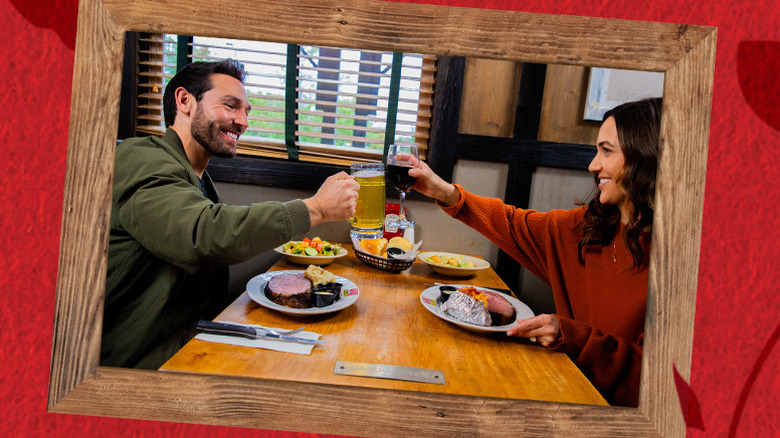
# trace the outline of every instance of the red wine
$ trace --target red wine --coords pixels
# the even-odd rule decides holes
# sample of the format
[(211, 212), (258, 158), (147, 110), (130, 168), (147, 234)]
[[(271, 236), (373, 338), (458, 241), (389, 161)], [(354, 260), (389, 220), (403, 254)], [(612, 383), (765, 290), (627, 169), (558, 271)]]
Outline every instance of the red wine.
[(400, 166), (396, 165), (387, 165), (386, 178), (397, 190), (407, 192), (417, 179), (416, 177), (411, 177), (408, 173), (411, 167)]

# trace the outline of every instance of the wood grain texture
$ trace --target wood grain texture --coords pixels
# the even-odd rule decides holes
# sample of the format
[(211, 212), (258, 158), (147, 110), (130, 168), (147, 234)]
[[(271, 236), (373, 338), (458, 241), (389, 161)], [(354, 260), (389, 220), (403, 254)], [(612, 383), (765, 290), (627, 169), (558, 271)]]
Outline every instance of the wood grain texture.
[(595, 145), (601, 123), (583, 120), (588, 81), (589, 68), (580, 66), (558, 65), (548, 65), (545, 83), (538, 136), (539, 140), (552, 142), (573, 143), (587, 145)]
[(102, 317), (103, 291), (105, 287), (105, 270), (115, 145), (117, 135), (124, 39), (124, 32), (100, 2), (91, 0), (79, 2), (79, 25), (89, 31), (77, 33), (68, 145), (64, 192), (62, 229), (52, 352), (52, 363), (68, 366), (53, 366), (51, 370), (49, 401), (50, 406), (68, 392), (98, 365)]
[(434, 96), (434, 104), (430, 142), (428, 152), (428, 161), (431, 167), (440, 177), (449, 182), (453, 181), (453, 170), (457, 157), (453, 146), (458, 140), (457, 127), (461, 109), (463, 76), (465, 68), (465, 61), (464, 57), (439, 56), (438, 61), (436, 82), (437, 89), (445, 88), (447, 92), (436, 92)]
[[(566, 64), (664, 71), (704, 38), (711, 31), (705, 27), (587, 17), (566, 16), (480, 9), (364, 0), (316, 0), (291, 3), (284, 0), (251, 1), (225, 0), (219, 2), (219, 13), (215, 13), (214, 4), (207, 2), (188, 2), (184, 0), (172, 0), (168, 2), (104, 0), (104, 4), (113, 11), (120, 24), (129, 30), (191, 34), (330, 46), (527, 61), (550, 64)], [(306, 19), (306, 26), (300, 26), (301, 17)]]
[[(688, 381), (690, 368), (716, 34), (714, 28), (681, 25), (368, 1), (283, 0), (267, 1), (220, 1), (218, 14), (214, 2), (85, 0), (80, 3), (56, 310), (48, 411), (353, 435), (586, 437), (631, 436), (637, 437), (684, 436), (685, 428), (672, 376), (673, 364)], [(651, 260), (642, 390), (639, 409), (628, 409), (393, 390), (105, 368), (97, 367), (107, 251), (106, 239), (121, 77), (122, 29), (206, 35), (515, 60), (520, 61), (661, 71), (666, 72), (662, 154), (659, 166), (659, 186)], [(280, 403), (297, 408), (291, 412), (274, 410)], [(327, 409), (348, 413), (336, 418), (325, 414)], [(385, 409), (374, 409), (380, 400)]]
[(522, 63), (510, 61), (474, 58), (467, 58), (466, 62), (462, 96), (462, 106), (464, 110), (460, 112), (459, 133), (495, 137), (513, 138), (514, 134), (514, 128), (520, 82), (522, 71)]
[[(636, 415), (636, 409), (462, 396), (421, 392), (311, 384), (238, 377), (202, 375), (139, 370), (130, 373), (126, 370), (100, 367), (64, 398), (60, 405), (67, 405), (71, 412), (89, 412), (93, 415), (191, 423), (204, 423), (204, 415), (210, 424), (264, 429), (312, 432), (379, 437), (407, 436), (422, 437), (484, 436), (508, 437), (529, 436), (588, 438), (597, 437), (653, 436), (632, 433), (647, 427), (648, 421)], [(604, 433), (603, 421), (613, 422), (614, 432)], [(139, 384), (155, 388), (153, 392), (136, 390)], [(289, 409), (295, 411), (294, 415), (283, 411)]]
[[(314, 349), (310, 355), (297, 355), (195, 340), (189, 342), (163, 366), (163, 370), (337, 385), (557, 402), (606, 405), (604, 399), (565, 354), (552, 352), (519, 338), (511, 338), (502, 333), (474, 333), (457, 327), (433, 315), (421, 305), (419, 295), (428, 287), (424, 283), (451, 282), (501, 288), (507, 287), (492, 269), (481, 270), (471, 278), (455, 279), (435, 274), (423, 263), (415, 262), (410, 269), (397, 274), (375, 269), (362, 263), (351, 253), (326, 267), (328, 271), (353, 281), (360, 289), (360, 297), (355, 304), (336, 313), (316, 316), (288, 316), (258, 305), (245, 293), (218, 316), (216, 320), (292, 329), (303, 326), (322, 335), (326, 345)], [(445, 385), (337, 375), (333, 371), (337, 361), (390, 365), (437, 370), (444, 374)], [(270, 270), (300, 270), (306, 268), (290, 263), (283, 257)]]
[(533, 140), (513, 139), (489, 139), (484, 137), (465, 135), (459, 135), (455, 146), (458, 151), (458, 157), (463, 159), (492, 161), (527, 164), (533, 166), (580, 170), (586, 169), (593, 159), (595, 147), (590, 145), (545, 142)]
[(661, 130), (661, 142), (651, 256), (644, 354), (640, 406), (645, 406), (651, 419), (661, 426), (662, 436), (682, 436), (685, 432), (685, 424), (675, 421), (680, 412), (664, 408), (679, 403), (677, 393), (663, 384), (673, 380), (673, 366), (687, 379), (690, 373), (693, 336), (680, 336), (680, 333), (693, 334), (703, 204), (714, 71), (716, 31), (666, 72)]

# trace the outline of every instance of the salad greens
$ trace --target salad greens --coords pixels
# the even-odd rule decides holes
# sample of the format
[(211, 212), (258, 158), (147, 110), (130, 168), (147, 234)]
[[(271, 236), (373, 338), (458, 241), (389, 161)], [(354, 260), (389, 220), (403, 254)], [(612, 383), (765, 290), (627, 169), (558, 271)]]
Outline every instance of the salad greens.
[(312, 239), (306, 238), (300, 241), (291, 241), (283, 245), (283, 251), (289, 254), (315, 256), (333, 256), (338, 255), (341, 247), (337, 244), (335, 244), (325, 241), (318, 237)]

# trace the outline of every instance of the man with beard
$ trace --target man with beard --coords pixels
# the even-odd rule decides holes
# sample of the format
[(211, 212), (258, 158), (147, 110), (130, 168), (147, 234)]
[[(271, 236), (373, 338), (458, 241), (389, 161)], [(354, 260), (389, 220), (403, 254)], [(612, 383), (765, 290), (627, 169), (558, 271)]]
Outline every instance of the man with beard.
[(195, 335), (197, 320), (212, 318), (235, 298), (228, 293), (228, 266), (248, 259), (307, 232), (310, 228), (326, 221), (340, 221), (354, 215), (359, 184), (343, 171), (329, 177), (311, 198), (286, 202), (264, 202), (242, 207), (223, 204), (205, 168), (212, 156), (234, 158), (238, 138), (247, 128), (250, 105), (243, 83), (246, 74), (242, 65), (232, 60), (217, 62), (195, 62), (182, 69), (166, 86), (163, 102), (167, 130), (163, 137), (131, 138), (117, 146), (110, 229), (106, 292), (101, 354), (101, 365), (157, 369)]

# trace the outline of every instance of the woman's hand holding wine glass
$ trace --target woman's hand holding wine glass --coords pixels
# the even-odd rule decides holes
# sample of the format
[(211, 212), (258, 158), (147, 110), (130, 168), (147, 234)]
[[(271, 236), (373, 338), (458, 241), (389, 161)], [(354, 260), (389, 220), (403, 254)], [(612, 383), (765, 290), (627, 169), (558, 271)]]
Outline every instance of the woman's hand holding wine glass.
[(393, 144), (389, 146), (387, 158), (386, 180), (392, 184), (399, 192), (400, 204), (399, 221), (388, 225), (405, 229), (414, 227), (414, 222), (406, 219), (404, 205), (405, 196), (415, 182), (417, 178), (409, 175), (409, 170), (413, 168), (419, 168), (420, 164), (418, 152), (416, 144)]

